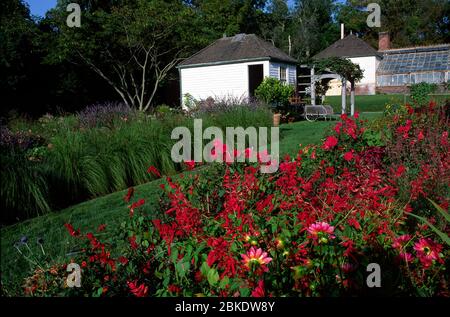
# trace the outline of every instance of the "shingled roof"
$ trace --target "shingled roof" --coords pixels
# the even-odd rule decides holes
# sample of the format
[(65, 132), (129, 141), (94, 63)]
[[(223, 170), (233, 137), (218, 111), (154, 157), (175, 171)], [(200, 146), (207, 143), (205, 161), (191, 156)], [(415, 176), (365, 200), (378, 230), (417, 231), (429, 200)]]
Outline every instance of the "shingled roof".
[(220, 64), (232, 62), (259, 60), (273, 60), (290, 63), (297, 63), (297, 61), (270, 43), (263, 40), (253, 34), (238, 34), (232, 37), (223, 37), (182, 62), (178, 66), (179, 68)]
[(332, 57), (340, 57), (349, 58), (354, 57), (377, 56), (382, 56), (380, 53), (364, 41), (352, 34), (351, 34), (337, 41), (313, 57), (315, 59), (320, 59)]

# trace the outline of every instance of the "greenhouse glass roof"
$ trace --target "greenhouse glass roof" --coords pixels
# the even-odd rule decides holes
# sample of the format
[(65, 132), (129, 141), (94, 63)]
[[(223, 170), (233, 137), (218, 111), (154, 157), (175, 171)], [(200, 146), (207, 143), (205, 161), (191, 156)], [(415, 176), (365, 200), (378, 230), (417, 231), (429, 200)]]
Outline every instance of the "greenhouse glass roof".
[(399, 74), (404, 73), (425, 72), (446, 71), (450, 71), (450, 44), (440, 45), (424, 47), (397, 49), (383, 51), (383, 59), (381, 60), (377, 70), (377, 74)]

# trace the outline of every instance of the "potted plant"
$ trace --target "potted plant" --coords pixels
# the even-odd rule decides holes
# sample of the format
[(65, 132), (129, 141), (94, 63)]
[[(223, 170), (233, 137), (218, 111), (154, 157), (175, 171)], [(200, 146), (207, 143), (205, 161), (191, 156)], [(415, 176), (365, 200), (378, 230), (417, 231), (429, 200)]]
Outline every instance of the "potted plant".
[(294, 91), (294, 87), (290, 85), (285, 84), (274, 78), (267, 77), (260, 85), (255, 91), (256, 97), (267, 104), (272, 106), (274, 114), (273, 115), (273, 126), (279, 126), (281, 118), (281, 114), (280, 107), (289, 104), (289, 98), (293, 95)]

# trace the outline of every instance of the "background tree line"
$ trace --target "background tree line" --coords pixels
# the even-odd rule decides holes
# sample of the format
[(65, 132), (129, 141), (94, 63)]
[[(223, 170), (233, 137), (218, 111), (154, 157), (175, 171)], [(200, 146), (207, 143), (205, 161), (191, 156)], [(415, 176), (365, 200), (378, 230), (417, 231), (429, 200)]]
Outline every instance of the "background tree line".
[(58, 111), (73, 112), (95, 102), (118, 100), (142, 110), (149, 110), (156, 105), (163, 103), (177, 106), (179, 97), (176, 64), (224, 35), (231, 36), (238, 33), (254, 33), (277, 46), (301, 62), (305, 62), (338, 39), (340, 35), (339, 24), (345, 22), (346, 32), (353, 32), (377, 48), (378, 31), (390, 31), (392, 47), (397, 47), (450, 42), (450, 3), (446, 0), (378, 0), (382, 10), (382, 28), (369, 28), (366, 24), (366, 5), (371, 1), (299, 0), (295, 1), (275, 0), (76, 0), (82, 9), (81, 28), (69, 28), (66, 24), (66, 6), (74, 0), (59, 0), (56, 7), (48, 12), (44, 18), (32, 17), (28, 8), (22, 0), (1, 0), (0, 5), (0, 90), (3, 116), (12, 109), (32, 115)]

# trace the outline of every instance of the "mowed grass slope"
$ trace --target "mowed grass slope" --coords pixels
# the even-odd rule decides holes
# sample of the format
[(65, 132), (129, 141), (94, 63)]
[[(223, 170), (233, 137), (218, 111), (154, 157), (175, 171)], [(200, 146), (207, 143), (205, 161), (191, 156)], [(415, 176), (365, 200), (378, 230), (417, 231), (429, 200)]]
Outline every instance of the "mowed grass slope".
[[(14, 245), (23, 236), (28, 236), (28, 245), (34, 254), (42, 254), (36, 239), (41, 238), (45, 241), (43, 246), (46, 253), (46, 257), (40, 256), (44, 262), (65, 262), (70, 261), (70, 252), (78, 249), (77, 240), (69, 236), (64, 224), (71, 223), (76, 229), (80, 228), (83, 232), (96, 230), (99, 225), (115, 226), (128, 217), (127, 204), (122, 200), (128, 191), (124, 190), (82, 203), (60, 211), (54, 212), (7, 227), (1, 229), (1, 276), (2, 290), (5, 295), (20, 294), (20, 288), (25, 277), (30, 275), (31, 264), (22, 256), (18, 252)], [(300, 145), (315, 144), (320, 143), (327, 130), (334, 126), (335, 120), (311, 122), (303, 121), (280, 125), (280, 155), (289, 154), (294, 157), (298, 152)], [(161, 191), (159, 185), (164, 181), (160, 179), (135, 187), (135, 198), (145, 198), (146, 203), (144, 207), (147, 213), (158, 215), (158, 198)], [(362, 118), (373, 118), (378, 114), (362, 114)], [(24, 254), (28, 255), (28, 249), (21, 247)], [(143, 166), (144, 171), (147, 166)]]

